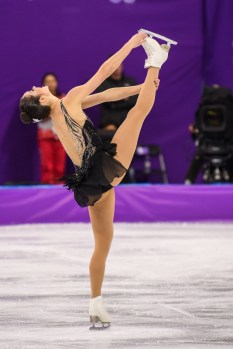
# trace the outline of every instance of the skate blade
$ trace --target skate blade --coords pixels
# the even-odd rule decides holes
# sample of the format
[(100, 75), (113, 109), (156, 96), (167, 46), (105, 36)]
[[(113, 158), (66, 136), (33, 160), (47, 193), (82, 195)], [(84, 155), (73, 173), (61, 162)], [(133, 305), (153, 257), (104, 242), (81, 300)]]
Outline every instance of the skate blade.
[(155, 33), (145, 29), (141, 29), (139, 30), (138, 31), (138, 32), (142, 32), (147, 34), (151, 37), (155, 37), (165, 41), (168, 43), (166, 44), (170, 46), (171, 44), (176, 45), (179, 43), (175, 41), (159, 34)]
[(90, 316), (90, 321), (92, 324), (92, 326), (88, 329), (90, 330), (94, 330), (98, 331), (100, 330), (104, 330), (110, 327), (111, 324), (107, 322), (105, 323), (100, 320), (99, 317), (95, 316)]

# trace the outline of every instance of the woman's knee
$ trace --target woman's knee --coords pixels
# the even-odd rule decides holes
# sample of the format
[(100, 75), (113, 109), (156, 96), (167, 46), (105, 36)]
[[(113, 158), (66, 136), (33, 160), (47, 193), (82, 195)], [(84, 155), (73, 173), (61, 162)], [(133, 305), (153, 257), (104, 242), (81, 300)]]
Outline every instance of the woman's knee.
[(103, 246), (98, 246), (96, 245), (93, 253), (91, 261), (94, 261), (94, 264), (97, 263), (100, 265), (104, 264), (108, 256), (110, 250), (111, 244), (111, 242), (108, 243), (110, 244), (101, 245)]
[(109, 231), (102, 230), (102, 231), (98, 233), (98, 236), (95, 232), (95, 249), (101, 251), (108, 251), (110, 248), (113, 238), (113, 230), (107, 230)]
[(128, 119), (133, 118), (135, 121), (135, 119), (140, 118), (140, 112), (139, 107), (138, 109), (135, 105), (128, 113), (127, 116), (127, 118), (130, 118)]
[(127, 116), (128, 117), (133, 118), (134, 122), (136, 120), (140, 122), (140, 123), (143, 122), (148, 115), (149, 114), (145, 112), (145, 108), (143, 108), (139, 105), (136, 104), (129, 112)]
[(95, 249), (99, 251), (102, 250), (107, 250), (109, 249), (112, 242), (114, 233), (113, 224), (105, 224), (103, 221), (102, 225), (95, 226), (93, 230), (94, 234), (95, 244)]

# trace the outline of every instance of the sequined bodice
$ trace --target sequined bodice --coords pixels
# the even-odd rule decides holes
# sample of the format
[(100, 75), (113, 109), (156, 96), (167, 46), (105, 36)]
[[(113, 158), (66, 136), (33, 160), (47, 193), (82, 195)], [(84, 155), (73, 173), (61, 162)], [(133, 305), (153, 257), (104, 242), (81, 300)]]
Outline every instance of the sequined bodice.
[[(77, 194), (80, 186), (84, 183), (89, 180), (89, 187), (91, 182), (91, 188), (97, 188), (98, 194), (93, 196), (89, 197), (90, 193), (83, 197), (80, 190), (79, 195), (82, 195), (82, 207), (87, 206), (87, 200), (96, 200), (101, 196), (99, 192), (100, 188), (100, 185), (95, 184), (95, 180), (98, 180), (98, 176), (92, 177), (93, 173), (92, 169), (96, 169), (95, 165), (101, 171), (97, 171), (103, 176), (101, 183), (106, 183), (105, 189), (106, 191), (106, 187), (111, 188), (111, 184), (112, 180), (107, 178), (112, 178), (111, 173), (120, 164), (121, 168), (120, 174), (116, 171), (116, 177), (119, 177), (123, 174), (122, 169), (126, 170), (120, 163), (115, 161), (112, 159), (116, 154), (117, 145), (115, 143), (105, 144), (102, 141), (100, 137), (97, 133), (93, 124), (87, 116), (83, 126), (82, 126), (70, 116), (61, 100), (61, 109), (64, 116), (64, 120), (71, 135), (71, 141), (74, 145), (71, 147), (73, 154), (72, 159), (75, 169), (75, 173), (61, 178), (64, 182), (66, 187), (70, 190), (72, 190)], [(103, 175), (104, 166), (103, 158), (107, 166)], [(81, 161), (73, 161), (76, 157)], [(112, 166), (112, 170), (109, 166), (110, 163)], [(77, 165), (78, 162), (81, 165)], [(97, 157), (98, 161), (96, 162)]]
[(83, 172), (87, 171), (90, 165), (90, 159), (95, 152), (97, 146), (102, 144), (101, 138), (99, 136), (96, 132), (93, 124), (87, 116), (83, 127), (75, 120), (70, 116), (61, 100), (60, 103), (62, 112), (64, 116), (64, 119), (68, 129), (71, 134), (73, 142), (77, 155), (79, 159), (78, 163), (80, 163), (80, 166), (74, 163), (75, 169), (78, 172), (82, 171)]

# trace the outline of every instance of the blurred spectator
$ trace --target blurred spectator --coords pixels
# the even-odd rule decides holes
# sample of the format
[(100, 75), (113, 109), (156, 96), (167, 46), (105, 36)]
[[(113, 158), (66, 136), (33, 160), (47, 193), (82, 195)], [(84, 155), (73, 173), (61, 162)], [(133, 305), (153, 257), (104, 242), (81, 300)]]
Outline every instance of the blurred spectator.
[[(131, 97), (118, 101), (103, 103), (100, 108), (100, 113), (99, 128), (108, 131), (113, 131), (115, 132), (125, 119), (130, 109), (136, 104), (137, 96), (131, 96)], [(113, 74), (108, 78), (98, 87), (97, 92), (101, 92), (106, 90), (110, 88), (131, 86), (136, 85), (136, 81), (133, 79), (127, 76), (123, 73), (123, 65), (121, 64)]]
[[(104, 142), (108, 142), (110, 143), (118, 127), (122, 124), (126, 117), (130, 109), (135, 105), (137, 100), (137, 96), (132, 96), (122, 100), (110, 102), (103, 103), (100, 107), (100, 112), (99, 127), (98, 132), (103, 140)], [(126, 76), (123, 72), (123, 65), (121, 64), (113, 73), (110, 77), (105, 80), (98, 88), (96, 92), (102, 92), (110, 88), (131, 86), (136, 85), (136, 81), (130, 77)], [(126, 174), (122, 182), (125, 183), (134, 182), (134, 172), (131, 167)]]
[[(38, 127), (38, 143), (40, 159), (40, 182), (43, 184), (58, 184), (58, 178), (62, 177), (65, 173), (66, 155), (65, 151), (58, 138), (53, 128), (51, 119), (50, 117), (45, 120), (37, 123)], [(52, 94), (59, 98), (63, 98), (65, 96), (59, 91), (58, 84), (58, 79), (55, 73), (46, 73), (42, 79), (42, 84), (48, 86)]]

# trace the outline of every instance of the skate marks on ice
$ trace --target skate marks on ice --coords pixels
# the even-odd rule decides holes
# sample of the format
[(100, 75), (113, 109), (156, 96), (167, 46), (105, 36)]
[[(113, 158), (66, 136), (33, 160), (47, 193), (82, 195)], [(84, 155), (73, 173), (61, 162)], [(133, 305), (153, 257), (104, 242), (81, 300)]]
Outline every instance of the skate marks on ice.
[(9, 349), (44, 349), (75, 348), (79, 349), (154, 348), (183, 348), (188, 349), (229, 348), (233, 347), (233, 255), (232, 251), (233, 233), (233, 224), (115, 224), (115, 235), (107, 265), (103, 293), (107, 308), (112, 316), (112, 324), (109, 329), (102, 331), (89, 331), (90, 326), (88, 313), (89, 297), (88, 265), (93, 246), (93, 239), (90, 225), (78, 224), (52, 224), (48, 225), (24, 225), (0, 227), (0, 348)]

